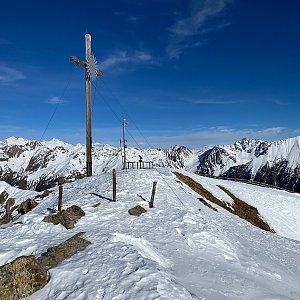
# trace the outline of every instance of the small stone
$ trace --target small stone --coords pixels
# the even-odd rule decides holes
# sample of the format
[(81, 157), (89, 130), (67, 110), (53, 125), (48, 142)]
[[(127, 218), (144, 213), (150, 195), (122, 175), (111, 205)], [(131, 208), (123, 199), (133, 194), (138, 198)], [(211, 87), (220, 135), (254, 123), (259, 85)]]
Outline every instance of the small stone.
[(143, 206), (138, 205), (128, 210), (128, 212), (130, 215), (139, 216), (147, 211), (147, 210), (142, 207)]

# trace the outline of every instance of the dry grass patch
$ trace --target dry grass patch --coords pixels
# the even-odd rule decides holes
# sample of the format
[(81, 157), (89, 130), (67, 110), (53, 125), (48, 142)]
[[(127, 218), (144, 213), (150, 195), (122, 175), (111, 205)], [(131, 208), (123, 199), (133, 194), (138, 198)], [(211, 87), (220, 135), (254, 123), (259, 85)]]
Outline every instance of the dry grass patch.
[(253, 225), (267, 231), (274, 232), (275, 232), (261, 217), (257, 209), (237, 197), (224, 187), (220, 185), (217, 186), (221, 189), (229, 196), (233, 199), (233, 202), (232, 207), (234, 211), (233, 213), (246, 220)]
[[(207, 190), (199, 183), (194, 180), (188, 176), (182, 174), (177, 172), (173, 172), (179, 180), (189, 186), (190, 188), (201, 196), (210, 201), (213, 203), (214, 203), (231, 212), (232, 212), (231, 208), (229, 207), (228, 207), (227, 203), (221, 200), (220, 200), (213, 195)], [(200, 199), (202, 198), (197, 198), (204, 204)]]
[(210, 204), (204, 199), (202, 198), (198, 198), (199, 201), (209, 208), (215, 211), (219, 211), (217, 209)]
[[(231, 207), (229, 203), (227, 203), (217, 198), (213, 195), (200, 184), (188, 176), (182, 174), (177, 172), (173, 172), (179, 180), (187, 185), (194, 191), (206, 199), (232, 213), (247, 221), (253, 225), (267, 231), (276, 232), (263, 220), (262, 220), (257, 209), (243, 201), (244, 200), (239, 199), (224, 187), (219, 185), (217, 186), (221, 189), (229, 196), (233, 199), (233, 203)], [(198, 198), (203, 204), (209, 207), (210, 204), (202, 198)]]

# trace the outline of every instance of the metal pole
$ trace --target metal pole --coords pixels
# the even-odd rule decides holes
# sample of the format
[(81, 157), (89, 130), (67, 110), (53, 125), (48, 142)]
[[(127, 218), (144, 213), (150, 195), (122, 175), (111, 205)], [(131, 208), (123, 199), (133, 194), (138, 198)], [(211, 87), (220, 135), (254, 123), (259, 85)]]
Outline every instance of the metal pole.
[(124, 117), (123, 122), (123, 145), (124, 157), (124, 161), (123, 168), (125, 171), (126, 167), (126, 147), (125, 132), (125, 125), (126, 121)]
[(113, 195), (112, 199), (115, 203), (116, 199), (116, 169), (113, 169), (113, 174), (112, 172), (113, 179), (112, 177), (113, 181)]
[[(86, 175), (87, 177), (92, 176), (92, 142), (91, 123), (91, 79), (87, 69), (86, 70)], [(86, 59), (87, 61), (90, 56), (91, 54), (91, 35), (86, 33), (85, 37)]]

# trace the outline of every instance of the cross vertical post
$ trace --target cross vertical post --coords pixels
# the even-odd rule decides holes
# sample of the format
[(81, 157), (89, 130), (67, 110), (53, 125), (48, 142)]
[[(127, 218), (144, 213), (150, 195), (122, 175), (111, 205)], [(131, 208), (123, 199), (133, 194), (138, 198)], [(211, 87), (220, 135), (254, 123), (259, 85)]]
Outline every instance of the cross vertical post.
[(84, 68), (85, 68), (86, 93), (86, 177), (92, 176), (92, 128), (91, 123), (92, 119), (91, 114), (91, 80), (97, 78), (95, 77), (103, 76), (103, 72), (98, 69), (97, 62), (91, 51), (91, 35), (86, 33), (85, 38), (85, 53), (86, 58), (84, 61), (79, 59), (75, 56), (70, 56), (70, 61), (71, 61)]
[[(86, 173), (87, 177), (92, 176), (92, 141), (91, 122), (91, 77), (88, 69), (86, 67)], [(91, 54), (91, 37), (90, 33), (85, 35), (86, 60), (87, 62)]]

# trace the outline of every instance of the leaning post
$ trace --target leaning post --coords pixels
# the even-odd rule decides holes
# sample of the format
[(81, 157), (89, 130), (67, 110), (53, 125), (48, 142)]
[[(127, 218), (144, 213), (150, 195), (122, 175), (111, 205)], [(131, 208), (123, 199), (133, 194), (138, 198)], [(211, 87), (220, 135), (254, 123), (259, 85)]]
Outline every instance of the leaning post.
[(151, 199), (149, 203), (149, 208), (153, 208), (154, 207), (153, 203), (154, 205), (154, 200), (156, 191), (157, 181), (154, 181), (153, 184), (152, 190)]
[(112, 199), (115, 203), (116, 199), (116, 169), (113, 169), (112, 177), (113, 181), (113, 195)]
[(63, 189), (63, 178), (59, 178), (58, 182), (59, 184), (59, 190), (58, 205), (58, 211), (61, 211), (62, 209), (62, 205)]

